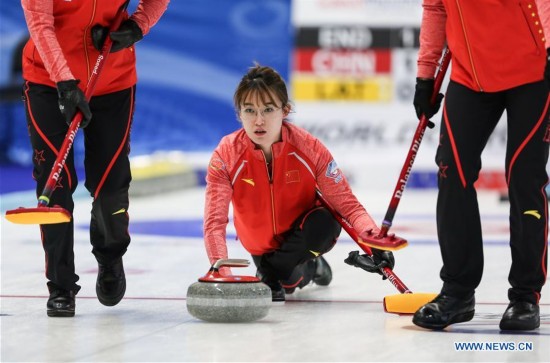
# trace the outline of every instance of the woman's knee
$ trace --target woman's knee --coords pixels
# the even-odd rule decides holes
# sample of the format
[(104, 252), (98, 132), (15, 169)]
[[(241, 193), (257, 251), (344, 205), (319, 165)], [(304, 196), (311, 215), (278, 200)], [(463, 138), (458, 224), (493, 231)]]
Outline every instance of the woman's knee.
[(317, 208), (306, 216), (303, 225), (303, 233), (309, 250), (312, 250), (321, 254), (328, 252), (334, 245), (341, 232), (341, 226), (337, 220), (333, 216), (330, 211), (325, 208)]

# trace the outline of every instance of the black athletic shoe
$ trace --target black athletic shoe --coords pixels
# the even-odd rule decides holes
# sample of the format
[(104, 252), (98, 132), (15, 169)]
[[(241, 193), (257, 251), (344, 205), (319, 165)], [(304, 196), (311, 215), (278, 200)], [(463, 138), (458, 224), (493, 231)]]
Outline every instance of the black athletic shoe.
[(415, 312), (412, 321), (415, 325), (428, 329), (439, 330), (443, 329), (449, 325), (457, 323), (469, 321), (473, 318), (475, 310), (475, 300), (474, 296), (466, 300), (452, 297), (444, 294), (439, 294), (435, 299), (421, 307), (420, 309)]
[(282, 287), (279, 289), (272, 289), (272, 302), (285, 302), (286, 298), (285, 291)]
[(69, 291), (60, 289), (55, 289), (50, 292), (49, 298), (47, 302), (47, 315), (50, 317), (74, 317), (75, 313), (75, 294), (73, 291)]
[(284, 302), (286, 299), (285, 294), (285, 290), (279, 281), (273, 278), (271, 278), (263, 274), (258, 268), (256, 275), (257, 277), (271, 289), (272, 295), (272, 302)]
[(284, 286), (283, 284), (283, 286), (285, 293), (289, 295), (294, 293), (296, 289), (296, 287), (292, 287)]
[(501, 330), (533, 330), (540, 327), (540, 313), (538, 305), (523, 301), (516, 301), (510, 303), (501, 320), (499, 326)]
[(119, 303), (125, 294), (126, 286), (126, 282), (122, 259), (122, 258), (110, 264), (105, 264), (98, 263), (98, 275), (96, 285), (96, 293), (99, 301), (104, 305), (109, 306), (113, 306)]
[(320, 256), (314, 260), (316, 265), (315, 268), (315, 273), (313, 278), (313, 282), (318, 285), (323, 286), (328, 286), (332, 279), (332, 272), (331, 268), (328, 263), (323, 256)]

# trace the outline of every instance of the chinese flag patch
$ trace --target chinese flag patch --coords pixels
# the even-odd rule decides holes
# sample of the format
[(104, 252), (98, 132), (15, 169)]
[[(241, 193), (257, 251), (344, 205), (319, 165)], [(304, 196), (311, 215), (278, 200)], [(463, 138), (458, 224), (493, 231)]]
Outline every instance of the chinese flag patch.
[(285, 175), (286, 177), (286, 183), (289, 183), (300, 182), (300, 177), (299, 170), (289, 170), (291, 171), (286, 171)]

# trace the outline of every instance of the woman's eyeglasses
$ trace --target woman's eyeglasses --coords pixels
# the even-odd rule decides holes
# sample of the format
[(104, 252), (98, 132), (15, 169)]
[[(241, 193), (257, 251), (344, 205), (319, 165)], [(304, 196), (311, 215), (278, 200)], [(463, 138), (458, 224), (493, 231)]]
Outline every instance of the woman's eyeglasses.
[(240, 112), (240, 116), (243, 121), (252, 121), (256, 120), (259, 113), (265, 121), (271, 121), (277, 117), (277, 112), (282, 108), (271, 107), (273, 106), (268, 106), (260, 110), (257, 110), (253, 108), (249, 107), (242, 108)]

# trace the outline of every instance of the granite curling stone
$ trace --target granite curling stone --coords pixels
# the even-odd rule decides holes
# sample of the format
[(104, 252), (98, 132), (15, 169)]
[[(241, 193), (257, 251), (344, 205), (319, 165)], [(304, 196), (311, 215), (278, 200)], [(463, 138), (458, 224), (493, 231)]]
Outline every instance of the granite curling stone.
[(193, 317), (210, 322), (226, 323), (249, 322), (263, 318), (267, 315), (272, 304), (272, 296), (271, 289), (254, 276), (240, 276), (234, 275), (222, 276), (219, 272), (219, 268), (223, 266), (234, 267), (245, 267), (249, 265), (249, 261), (244, 259), (219, 259), (210, 269), (206, 275), (202, 277), (196, 282), (189, 286), (186, 299), (187, 309)]

